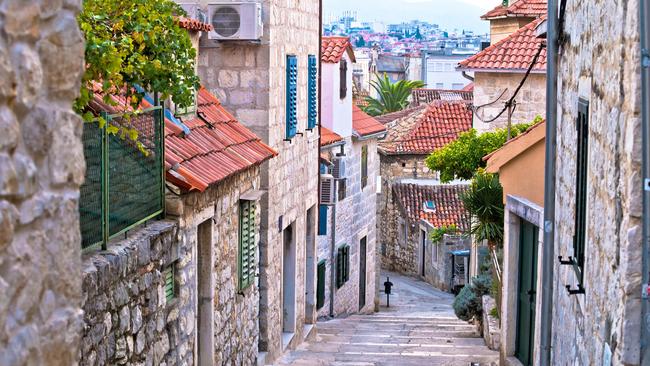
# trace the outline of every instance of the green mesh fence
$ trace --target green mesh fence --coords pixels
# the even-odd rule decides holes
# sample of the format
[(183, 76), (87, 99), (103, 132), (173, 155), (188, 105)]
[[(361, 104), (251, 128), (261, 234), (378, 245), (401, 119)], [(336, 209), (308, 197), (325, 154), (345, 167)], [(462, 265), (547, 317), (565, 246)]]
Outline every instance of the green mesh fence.
[[(87, 170), (84, 184), (81, 188), (80, 209), (82, 247), (87, 248), (101, 243), (104, 248), (109, 239), (124, 232), (137, 225), (162, 213), (164, 209), (164, 178), (163, 173), (164, 151), (162, 108), (147, 109), (143, 114), (127, 118), (120, 116), (106, 116), (108, 124), (127, 127), (138, 131), (137, 141), (133, 141), (127, 136), (108, 134), (95, 123), (87, 123), (84, 127), (83, 139)], [(137, 142), (142, 144), (143, 149), (138, 147)]]

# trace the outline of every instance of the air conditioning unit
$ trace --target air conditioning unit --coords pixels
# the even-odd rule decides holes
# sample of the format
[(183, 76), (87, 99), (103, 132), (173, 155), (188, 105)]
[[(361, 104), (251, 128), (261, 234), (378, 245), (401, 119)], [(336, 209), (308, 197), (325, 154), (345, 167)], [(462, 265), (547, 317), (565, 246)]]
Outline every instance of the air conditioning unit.
[(332, 175), (326, 174), (322, 174), (320, 177), (320, 203), (324, 205), (335, 205), (335, 191), (336, 187), (335, 183), (335, 179)]
[(260, 40), (263, 34), (262, 11), (262, 5), (258, 2), (220, 2), (218, 3), (210, 3), (208, 6), (208, 17), (209, 23), (213, 26), (213, 30), (208, 33), (208, 38), (212, 40)]
[(345, 162), (342, 157), (338, 157), (333, 158), (332, 161), (333, 165), (332, 174), (333, 175), (335, 179), (341, 179), (345, 177)]

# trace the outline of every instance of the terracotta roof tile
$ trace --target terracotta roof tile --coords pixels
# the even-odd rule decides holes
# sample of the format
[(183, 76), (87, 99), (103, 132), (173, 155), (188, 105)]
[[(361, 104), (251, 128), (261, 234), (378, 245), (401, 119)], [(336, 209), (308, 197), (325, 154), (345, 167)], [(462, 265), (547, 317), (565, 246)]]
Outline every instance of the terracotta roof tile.
[[(429, 186), (410, 184), (395, 184), (393, 187), (393, 193), (396, 200), (411, 222), (416, 222), (422, 219), (427, 220), (433, 226), (438, 228), (443, 226), (456, 225), (460, 231), (468, 231), (470, 224), (470, 218), (460, 198), (460, 194), (468, 189), (468, 185), (439, 185)], [(431, 201), (435, 204), (435, 209), (433, 212), (425, 211), (424, 202)]]
[(184, 17), (180, 16), (181, 17), (177, 17), (177, 21), (180, 27), (188, 30), (197, 31), (205, 31), (207, 32), (212, 30), (212, 24), (204, 23), (196, 19)]
[(456, 139), (460, 133), (470, 130), (472, 126), (472, 116), (471, 104), (463, 102), (453, 102), (437, 101), (424, 108), (420, 109), (405, 117), (394, 121), (387, 125), (388, 129), (387, 137), (379, 141), (379, 148), (381, 152), (389, 155), (398, 154), (427, 154), (445, 146)]
[(422, 88), (412, 89), (412, 101), (411, 106), (418, 106), (422, 104), (428, 104), (436, 100), (455, 101), (473, 101), (473, 91), (455, 90), (429, 89)]
[[(463, 70), (489, 71), (490, 70), (507, 70), (519, 72), (527, 70), (539, 48), (545, 40), (537, 37), (535, 33), (535, 29), (546, 17), (541, 17), (516, 31), (511, 35), (480, 52), (459, 63), (458, 69)], [(546, 69), (546, 50), (545, 46), (542, 50), (537, 62), (531, 71), (536, 72), (544, 72)]]
[(405, 117), (417, 111), (421, 111), (422, 109), (426, 108), (426, 105), (418, 105), (420, 106), (410, 107), (403, 110), (386, 114), (379, 116), (375, 116), (376, 120), (383, 124), (387, 124), (394, 121)]
[(327, 63), (338, 63), (341, 59), (346, 51), (347, 51), (350, 58), (355, 62), (355, 58), (352, 46), (349, 37), (323, 37), (321, 45), (321, 61)]
[(527, 17), (536, 18), (547, 14), (547, 0), (520, 0), (507, 7), (500, 5), (480, 17), (485, 20), (506, 17)]
[(357, 106), (353, 104), (353, 117), (352, 126), (354, 131), (360, 136), (366, 136), (386, 131), (386, 127), (375, 119), (364, 112)]
[(321, 138), (320, 145), (322, 146), (326, 146), (343, 140), (343, 138), (342, 137), (331, 130), (323, 126), (320, 127), (321, 134)]

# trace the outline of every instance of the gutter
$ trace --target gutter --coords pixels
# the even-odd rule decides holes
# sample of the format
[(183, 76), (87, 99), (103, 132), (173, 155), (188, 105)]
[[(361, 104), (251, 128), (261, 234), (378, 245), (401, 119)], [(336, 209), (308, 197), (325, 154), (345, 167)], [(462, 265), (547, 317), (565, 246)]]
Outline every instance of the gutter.
[(641, 101), (642, 113), (641, 123), (642, 125), (642, 146), (643, 150), (642, 154), (643, 184), (644, 186), (643, 195), (642, 272), (642, 300), (641, 317), (639, 323), (641, 324), (640, 345), (640, 365), (646, 365), (650, 364), (650, 325), (646, 320), (650, 314), (650, 305), (648, 298), (647, 286), (650, 282), (650, 195), (649, 187), (650, 180), (650, 148), (648, 145), (650, 142), (650, 57), (649, 53), (650, 47), (650, 25), (648, 22), (650, 15), (650, 0), (640, 0), (640, 10), (639, 14), (641, 49), (641, 75), (642, 97)]
[(363, 141), (375, 139), (381, 139), (385, 137), (387, 133), (386, 131), (382, 131), (380, 132), (367, 135), (360, 135), (356, 132), (353, 132), (353, 136), (356, 140), (361, 141)]
[(461, 71), (462, 76), (467, 79), (471, 81), (472, 82), (474, 82), (475, 78), (467, 74), (467, 71), (463, 70), (464, 71)]
[(544, 210), (544, 233), (542, 267), (541, 321), (540, 326), (541, 350), (540, 348), (540, 366), (551, 366), (552, 338), (554, 267), (555, 204), (556, 184), (556, 153), (557, 99), (558, 35), (558, 0), (548, 0), (547, 33), (546, 105), (546, 124), (545, 179)]

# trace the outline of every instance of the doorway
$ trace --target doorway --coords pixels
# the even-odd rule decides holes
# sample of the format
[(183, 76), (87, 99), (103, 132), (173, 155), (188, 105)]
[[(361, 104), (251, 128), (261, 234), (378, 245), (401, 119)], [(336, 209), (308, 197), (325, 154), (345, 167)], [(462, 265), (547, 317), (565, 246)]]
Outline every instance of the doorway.
[(214, 311), (213, 306), (214, 288), (212, 279), (213, 267), (212, 244), (212, 218), (198, 225), (197, 232), (197, 283), (198, 309), (197, 313), (198, 345), (198, 364), (203, 365), (212, 365), (214, 360), (214, 326), (213, 317)]
[(296, 328), (296, 318), (295, 314), (296, 296), (295, 292), (296, 258), (296, 247), (294, 235), (294, 222), (283, 231), (283, 283), (282, 292), (283, 332), (288, 333), (294, 333)]
[(366, 274), (367, 246), (367, 237), (363, 237), (360, 241), (360, 247), (359, 255), (360, 259), (359, 270), (359, 311), (362, 310), (366, 303)]
[(422, 277), (425, 277), (426, 273), (425, 262), (426, 264), (426, 257), (425, 259), (426, 251), (426, 231), (421, 229), (420, 255), (420, 273)]
[(315, 287), (316, 257), (315, 250), (316, 252), (315, 228), (316, 206), (314, 206), (307, 210), (306, 219), (306, 227), (305, 266), (305, 322), (308, 324), (313, 324), (316, 322), (315, 313), (315, 298), (316, 300)]
[(520, 226), (519, 255), (519, 265), (517, 302), (518, 306), (517, 325), (516, 348), (515, 355), (521, 362), (525, 366), (533, 366), (533, 353), (534, 337), (537, 271), (538, 235), (539, 228), (531, 223), (526, 221), (522, 220)]

